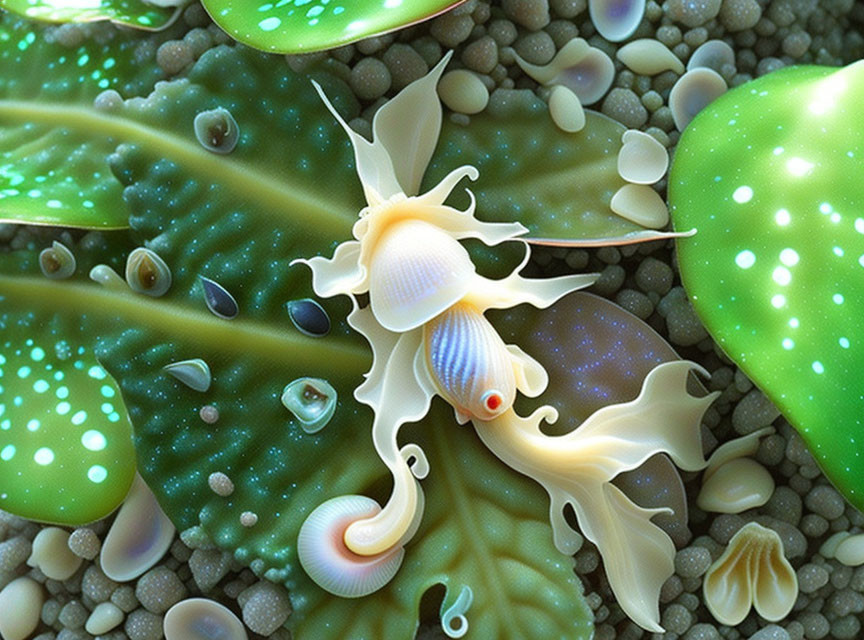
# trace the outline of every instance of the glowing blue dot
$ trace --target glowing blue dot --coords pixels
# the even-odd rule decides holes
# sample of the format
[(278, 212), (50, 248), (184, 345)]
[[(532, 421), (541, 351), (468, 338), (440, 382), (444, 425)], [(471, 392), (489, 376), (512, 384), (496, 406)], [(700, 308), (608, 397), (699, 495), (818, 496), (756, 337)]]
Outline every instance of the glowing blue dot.
[(90, 467), (87, 473), (88, 479), (93, 482), (98, 484), (103, 482), (107, 477), (108, 473), (104, 466), (99, 465), (95, 465)]
[(35, 432), (40, 428), (41, 424), (38, 419), (32, 419), (28, 421), (27, 426), (28, 431)]
[(16, 446), (9, 444), (4, 447), (0, 452), (0, 457), (3, 461), (7, 461), (11, 460), (14, 456), (16, 452)]
[(41, 379), (34, 382), (33, 388), (36, 393), (43, 393), (49, 389), (51, 385), (46, 381)]
[(43, 360), (45, 356), (45, 352), (42, 348), (36, 347), (31, 350), (31, 360), (38, 362)]
[(114, 412), (108, 415), (108, 420), (113, 423), (115, 423), (119, 421), (120, 420), (120, 416), (118, 412)]
[(55, 394), (58, 399), (64, 399), (68, 398), (69, 394), (69, 389), (65, 386), (61, 386), (56, 390)]
[(743, 250), (736, 255), (735, 261), (738, 266), (743, 269), (749, 269), (755, 264), (756, 258), (755, 254), (749, 250)]
[(77, 426), (83, 423), (87, 418), (87, 413), (81, 409), (80, 411), (76, 412), (71, 419), (72, 423)]
[(258, 26), (261, 30), (269, 32), (274, 30), (278, 28), (281, 24), (281, 19), (274, 17), (269, 17), (259, 22)]
[(102, 396), (106, 398), (110, 398), (114, 397), (116, 393), (114, 389), (107, 385), (103, 385), (100, 390)]
[(34, 455), (34, 461), (38, 464), (44, 466), (51, 464), (55, 458), (54, 452), (50, 448), (44, 447), (37, 450)]
[(842, 337), (839, 339), (839, 343), (842, 348), (847, 349), (850, 347), (850, 343), (849, 339), (845, 337)]
[(23, 366), (18, 369), (17, 374), (21, 379), (25, 378), (29, 376), (32, 370), (29, 366)]
[(819, 361), (814, 361), (812, 364), (812, 368), (815, 373), (820, 374), (824, 373), (825, 369), (824, 370), (824, 365)]
[(832, 299), (835, 304), (842, 304), (844, 301), (844, 297), (843, 295), (838, 293), (838, 294), (833, 294)]
[(104, 435), (97, 430), (89, 430), (82, 434), (81, 441), (83, 446), (90, 451), (100, 451), (105, 449), (107, 445), (107, 441)]
[(56, 406), (56, 410), (59, 415), (66, 415), (71, 409), (70, 403), (63, 401)]
[(784, 349), (789, 350), (793, 349), (795, 345), (793, 340), (789, 338), (785, 338), (782, 342), (782, 345)]
[(101, 409), (103, 413), (108, 414), (112, 413), (114, 410), (114, 408), (112, 404), (106, 402), (101, 405)]
[(88, 371), (88, 375), (92, 378), (100, 380), (106, 378), (106, 373), (103, 368), (97, 365), (98, 366), (92, 366)]
[(9, 419), (4, 419), (0, 424), (0, 429), (5, 430), (9, 430), (11, 426), (11, 423)]
[(753, 191), (751, 187), (747, 186), (742, 186), (737, 188), (733, 194), (733, 198), (736, 202), (741, 204), (749, 202), (753, 196)]

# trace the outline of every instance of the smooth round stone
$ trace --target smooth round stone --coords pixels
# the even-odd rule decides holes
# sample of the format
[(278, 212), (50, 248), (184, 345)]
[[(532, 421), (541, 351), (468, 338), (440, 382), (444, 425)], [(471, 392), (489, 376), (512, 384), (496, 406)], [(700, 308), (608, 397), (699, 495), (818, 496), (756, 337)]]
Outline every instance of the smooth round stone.
[(864, 93), (864, 61), (840, 69), (810, 66), (784, 68), (726, 93), (701, 111), (681, 135), (667, 186), (675, 230), (697, 230), (694, 236), (677, 240), (682, 281), (703, 324), (729, 357), (753, 380), (801, 435), (829, 479), (856, 508), (864, 509), (864, 458), (861, 434), (864, 427), (864, 342), (860, 321), (864, 308), (864, 182), (861, 171), (864, 154), (864, 121), (860, 116)]
[(717, 513), (740, 513), (748, 509), (764, 505), (770, 499), (775, 487), (774, 480), (768, 471), (759, 463), (749, 458), (737, 458), (720, 466), (704, 481), (696, 503), (702, 510)]
[(864, 534), (859, 534), (850, 536), (841, 541), (837, 547), (834, 556), (841, 563), (848, 566), (859, 566), (864, 564)]
[(32, 553), (27, 562), (30, 566), (39, 568), (45, 576), (51, 579), (61, 581), (66, 580), (74, 574), (82, 563), (82, 559), (73, 553), (68, 544), (70, 534), (64, 530), (57, 527), (46, 527), (37, 534), (32, 543)]
[(96, 606), (89, 617), (85, 625), (85, 630), (92, 635), (101, 635), (106, 633), (117, 627), (123, 620), (125, 616), (122, 610), (114, 604), (109, 602), (103, 602)]
[[(30, 636), (38, 625), (44, 599), (44, 595), (41, 587), (37, 582), (28, 577), (21, 577), (9, 583), (0, 593), (0, 627), (0, 636), (5, 640), (24, 640)], [(15, 612), (13, 616), (8, 613)]]
[(489, 102), (489, 91), (477, 75), (471, 71), (460, 69), (445, 73), (441, 78), (438, 85), (438, 93), (441, 99), (448, 108), (459, 113), (468, 114), (475, 114), (481, 112)]
[(212, 600), (204, 598), (190, 598), (174, 605), (166, 614), (164, 620), (164, 631), (166, 640), (247, 640), (248, 637), (243, 625), (234, 613), (224, 606)]
[(128, 491), (135, 471), (135, 455), (131, 438), (132, 430), (117, 386), (91, 354), (64, 341), (36, 340), (30, 336), (38, 334), (25, 322), (4, 327), (4, 340), (0, 349), (0, 509), (31, 520), (66, 525), (81, 525), (103, 518), (116, 509)]

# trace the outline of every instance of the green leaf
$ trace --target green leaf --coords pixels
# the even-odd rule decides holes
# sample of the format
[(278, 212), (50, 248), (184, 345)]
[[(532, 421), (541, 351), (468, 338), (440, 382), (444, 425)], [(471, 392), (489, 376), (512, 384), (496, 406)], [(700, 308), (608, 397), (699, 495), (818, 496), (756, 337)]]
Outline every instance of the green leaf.
[(99, 0), (95, 7), (92, 0), (64, 0), (64, 2), (51, 2), (51, 0), (0, 0), (0, 7), (31, 20), (65, 23), (70, 22), (82, 23), (86, 22), (105, 21), (144, 30), (157, 30), (167, 28), (177, 19), (182, 8), (173, 6), (163, 7), (148, 3), (143, 0)]
[(328, 0), (298, 0), (274, 3), (262, 1), (251, 3), (245, 0), (204, 0), (203, 4), (215, 22), (238, 41), (260, 50), (276, 53), (305, 53), (337, 47), (365, 38), (395, 30), (430, 18), (465, 0), (354, 0), (347, 2), (330, 4)]
[(117, 127), (101, 127), (111, 116), (93, 108), (93, 100), (103, 91), (112, 89), (128, 96), (149, 91), (161, 75), (157, 66), (148, 63), (160, 40), (149, 37), (130, 37), (110, 28), (105, 29), (99, 38), (91, 38), (73, 49), (51, 42), (45, 30), (6, 14), (0, 14), (0, 139), (0, 222), (6, 222), (106, 229), (126, 227), (128, 214), (119, 203), (121, 189), (107, 167), (106, 158), (117, 144), (112, 136)]
[[(480, 216), (494, 220), (518, 220), (528, 227), (531, 241), (536, 243), (573, 245), (585, 240), (607, 240), (631, 241), (641, 236), (644, 241), (657, 234), (616, 214), (608, 207), (612, 197), (618, 189), (626, 184), (617, 171), (617, 157), (626, 127), (598, 112), (586, 111), (586, 127), (577, 133), (566, 133), (553, 124), (545, 103), (529, 91), (513, 91), (508, 99), (490, 103), (490, 107), (482, 113), (471, 117), (470, 124), (464, 126), (445, 118), (440, 144), (424, 179), (422, 191), (436, 185), (455, 165), (472, 164), (478, 168), (481, 177), (470, 186), (477, 199)], [(456, 206), (465, 207), (468, 203), (467, 195), (460, 193), (452, 198)]]

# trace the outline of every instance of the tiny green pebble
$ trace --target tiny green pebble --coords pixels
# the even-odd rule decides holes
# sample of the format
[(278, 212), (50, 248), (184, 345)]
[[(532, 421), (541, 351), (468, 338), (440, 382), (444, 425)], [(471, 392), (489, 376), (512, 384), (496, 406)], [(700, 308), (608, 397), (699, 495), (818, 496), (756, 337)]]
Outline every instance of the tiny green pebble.
[(864, 508), (860, 479), (864, 473), (861, 434), (864, 423), (864, 344), (860, 329), (864, 283), (864, 186), (861, 179), (864, 133), (858, 113), (864, 94), (864, 61), (839, 69), (809, 66), (782, 69), (724, 94), (699, 113), (682, 134), (669, 179), (670, 212), (677, 231), (696, 229), (697, 235), (677, 242), (681, 276), (697, 313), (717, 342), (797, 429), (830, 480), (855, 507)]

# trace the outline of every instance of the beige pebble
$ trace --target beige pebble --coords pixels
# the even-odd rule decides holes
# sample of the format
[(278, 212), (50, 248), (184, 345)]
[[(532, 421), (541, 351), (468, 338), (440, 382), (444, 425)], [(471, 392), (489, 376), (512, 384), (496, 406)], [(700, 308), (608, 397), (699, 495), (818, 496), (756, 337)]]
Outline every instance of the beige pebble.
[(97, 605), (89, 616), (85, 625), (85, 630), (92, 635), (99, 635), (107, 633), (118, 626), (124, 619), (124, 612), (111, 602), (104, 602)]
[(33, 541), (31, 554), (27, 564), (33, 567), (38, 567), (48, 578), (60, 581), (66, 580), (74, 574), (81, 565), (82, 559), (71, 551), (68, 545), (69, 533), (57, 527), (47, 527), (40, 530)]
[(693, 53), (689, 59), (687, 65), (687, 70), (703, 67), (709, 68), (720, 73), (725, 65), (735, 65), (735, 53), (731, 46), (721, 40), (709, 40), (698, 47)]
[(748, 509), (764, 505), (774, 492), (775, 484), (772, 476), (761, 464), (749, 458), (737, 458), (722, 465), (704, 481), (697, 499), (698, 506), (705, 511), (719, 513), (740, 513)]
[(132, 488), (113, 523), (105, 539), (99, 558), (104, 574), (115, 581), (122, 582), (137, 578), (158, 562), (171, 545), (175, 532), (174, 526), (158, 505), (155, 497), (140, 477), (136, 475)]
[(438, 85), (438, 93), (440, 98), (448, 108), (459, 113), (471, 115), (483, 111), (489, 101), (489, 91), (477, 75), (471, 71), (460, 69), (445, 73), (441, 78)]
[(864, 534), (851, 535), (838, 543), (834, 556), (837, 561), (847, 566), (857, 567), (864, 564)]
[[(28, 577), (21, 577), (11, 582), (0, 591), (0, 636), (5, 640), (24, 640), (30, 636), (37, 627), (44, 599), (43, 590), (37, 582)], [(13, 616), (8, 613), (15, 612)]]
[(223, 472), (214, 472), (209, 475), (208, 480), (208, 485), (213, 492), (221, 497), (228, 497), (233, 493), (235, 488), (233, 483), (229, 477)]
[(678, 57), (664, 44), (652, 38), (646, 38), (633, 41), (620, 48), (615, 56), (631, 70), (639, 75), (652, 76), (670, 70), (680, 75), (684, 73), (685, 69), (684, 65)]
[(214, 638), (221, 640), (247, 640), (248, 637), (243, 625), (234, 613), (219, 603), (205, 598), (190, 598), (177, 603), (164, 616), (164, 631), (166, 640), (210, 640)]
[(667, 225), (669, 217), (667, 206), (661, 197), (650, 186), (634, 184), (627, 184), (620, 188), (613, 196), (610, 203), (610, 208), (620, 216), (644, 227), (658, 229)]
[(623, 2), (619, 0), (589, 0), (589, 10), (592, 24), (603, 37), (611, 42), (620, 42), (632, 35), (642, 20), (645, 10), (646, 2), (642, 0), (631, 0)]
[(827, 559), (833, 559), (840, 544), (852, 535), (847, 531), (840, 531), (833, 534), (820, 546), (819, 553)]
[(258, 517), (256, 513), (249, 511), (244, 511), (240, 516), (240, 522), (242, 526), (247, 527), (251, 527), (256, 525), (258, 521)]
[(622, 137), (623, 144), (617, 158), (617, 166), (619, 175), (629, 182), (639, 184), (653, 184), (660, 180), (665, 174), (669, 164), (669, 158), (666, 149), (652, 136), (637, 130), (627, 130)]
[(210, 424), (215, 424), (219, 419), (219, 413), (217, 408), (211, 405), (203, 405), (199, 411), (199, 415), (203, 422)]
[(773, 426), (767, 426), (746, 435), (728, 441), (718, 447), (709, 458), (703, 476), (703, 482), (709, 478), (716, 470), (726, 463), (737, 458), (752, 456), (758, 451), (761, 438), (772, 434), (776, 431)]
[(577, 132), (583, 129), (586, 121), (584, 111), (577, 95), (568, 88), (562, 85), (555, 85), (551, 91), (548, 104), (553, 123), (565, 132)]
[(682, 131), (703, 108), (726, 91), (727, 87), (725, 80), (714, 70), (702, 66), (689, 71), (682, 76), (673, 87), (669, 96), (669, 105), (677, 130)]

